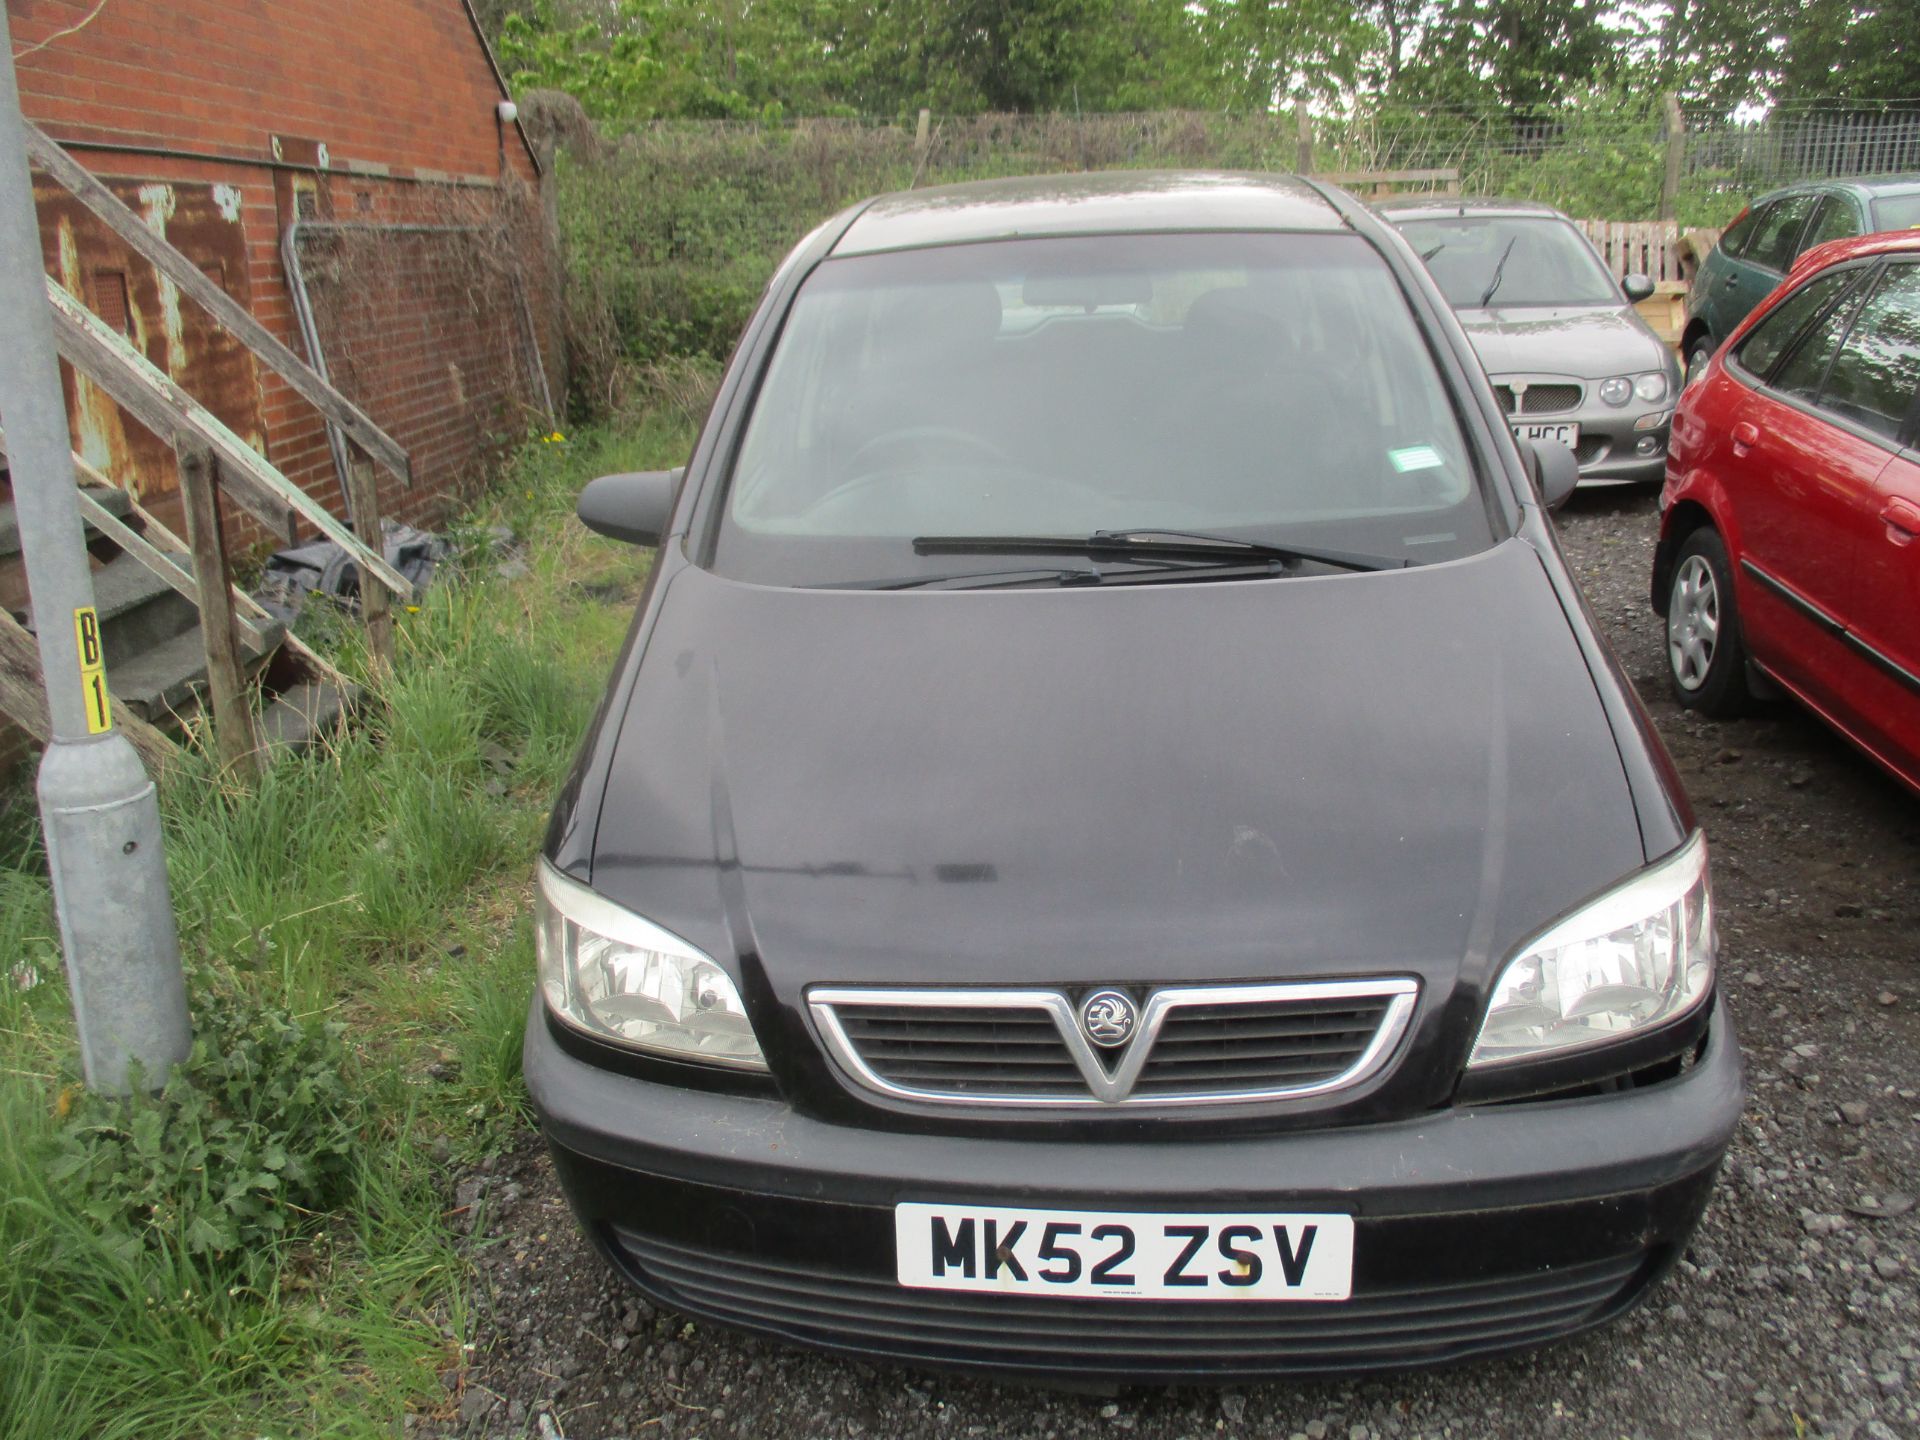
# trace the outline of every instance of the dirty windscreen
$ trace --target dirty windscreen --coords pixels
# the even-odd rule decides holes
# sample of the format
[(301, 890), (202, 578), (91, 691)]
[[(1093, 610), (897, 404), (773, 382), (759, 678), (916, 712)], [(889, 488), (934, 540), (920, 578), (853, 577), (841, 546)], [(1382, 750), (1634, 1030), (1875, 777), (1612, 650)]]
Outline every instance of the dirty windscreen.
[(1493, 524), (1449, 398), (1397, 284), (1373, 248), (1354, 235), (1211, 234), (1029, 239), (833, 259), (816, 268), (796, 300), (753, 404), (722, 507), (712, 564), (723, 574), (781, 584), (861, 583), (966, 569), (958, 556), (920, 554), (913, 542), (926, 536), (1075, 536), (1150, 528), (1363, 551), (1401, 565), (1453, 558), (1490, 544)]
[(1550, 216), (1482, 218), (1468, 216), (1401, 221), (1399, 226), (1452, 306), (1458, 309), (1621, 304), (1621, 298), (1609, 274), (1571, 226)]

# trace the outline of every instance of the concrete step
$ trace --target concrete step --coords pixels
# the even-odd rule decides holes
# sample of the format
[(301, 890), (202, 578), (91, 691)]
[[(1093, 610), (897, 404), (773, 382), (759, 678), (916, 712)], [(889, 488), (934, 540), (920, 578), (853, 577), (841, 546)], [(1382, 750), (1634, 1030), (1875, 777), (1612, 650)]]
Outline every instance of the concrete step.
[[(130, 554), (122, 554), (92, 573), (94, 604), (100, 624), (105, 657), (109, 666), (135, 660), (141, 653), (197, 625), (198, 613), (193, 603), (170, 587), (167, 582)], [(28, 630), (36, 630), (36, 619), (30, 606), (21, 618)]]
[(260, 717), (262, 737), (269, 748), (282, 747), (296, 750), (304, 748), (335, 727), (354, 697), (325, 680), (302, 681), (290, 687), (265, 708)]
[[(150, 723), (163, 723), (169, 715), (192, 708), (208, 679), (203, 641), (197, 625), (150, 646), (117, 663), (109, 653), (107, 675), (112, 695)], [(241, 646), (244, 665), (250, 674), (259, 669), (277, 648), (286, 631), (279, 621), (262, 621), (268, 643), (256, 648), (242, 633)]]
[[(21, 549), (15, 506), (11, 501), (0, 502), (0, 560), (18, 554)], [(82, 487), (84, 492), (116, 518), (124, 519), (131, 513), (131, 498), (125, 491), (111, 487)], [(98, 533), (92, 525), (87, 524), (89, 539)]]

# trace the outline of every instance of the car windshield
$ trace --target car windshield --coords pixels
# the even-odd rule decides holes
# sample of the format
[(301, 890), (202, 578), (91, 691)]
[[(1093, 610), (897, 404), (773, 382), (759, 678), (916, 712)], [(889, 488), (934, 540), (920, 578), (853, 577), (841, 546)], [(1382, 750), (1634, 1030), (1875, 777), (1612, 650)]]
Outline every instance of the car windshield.
[(1620, 304), (1620, 297), (1610, 275), (1573, 228), (1563, 220), (1547, 216), (1486, 218), (1467, 216), (1397, 222), (1452, 306), (1458, 309)]
[[(979, 575), (987, 583), (1055, 583), (1160, 569), (1166, 579), (1198, 577), (1205, 566), (1272, 564), (1331, 574), (1311, 560), (1255, 556), (1248, 544), (1368, 558), (1367, 569), (1454, 558), (1492, 543), (1492, 514), (1433, 359), (1384, 260), (1357, 235), (1231, 234), (1039, 238), (836, 258), (819, 265), (797, 296), (752, 407), (722, 506), (711, 561), (718, 573), (770, 584), (853, 585)], [(1091, 536), (1179, 531), (1180, 565), (1130, 549), (1074, 554)]]
[(1877, 197), (1871, 202), (1876, 230), (1887, 231), (1920, 228), (1920, 192)]

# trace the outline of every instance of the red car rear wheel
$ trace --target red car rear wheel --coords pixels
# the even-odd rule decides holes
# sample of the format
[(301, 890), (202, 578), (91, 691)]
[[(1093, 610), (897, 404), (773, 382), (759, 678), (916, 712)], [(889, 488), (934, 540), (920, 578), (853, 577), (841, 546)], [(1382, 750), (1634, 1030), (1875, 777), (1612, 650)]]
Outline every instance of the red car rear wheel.
[(1734, 600), (1731, 567), (1722, 538), (1708, 526), (1693, 531), (1682, 544), (1674, 562), (1667, 606), (1667, 648), (1671, 688), (1681, 706), (1712, 716), (1734, 715), (1744, 710), (1750, 699), (1746, 681), (1746, 654)]

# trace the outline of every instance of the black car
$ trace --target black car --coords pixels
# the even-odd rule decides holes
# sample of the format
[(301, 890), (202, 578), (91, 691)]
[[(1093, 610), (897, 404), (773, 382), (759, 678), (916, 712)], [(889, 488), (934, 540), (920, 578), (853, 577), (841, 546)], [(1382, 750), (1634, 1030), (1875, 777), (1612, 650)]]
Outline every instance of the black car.
[(1457, 322), (1407, 243), (1341, 192), (1300, 179), (1210, 174), (1099, 175), (965, 185), (875, 199), (821, 226), (784, 263), (746, 332), (685, 472), (604, 477), (579, 502), (590, 527), (661, 548), (607, 696), (554, 813), (539, 870), (539, 981), (524, 1070), (564, 1187), (592, 1241), (644, 1292), (678, 1312), (869, 1357), (1111, 1382), (1244, 1377), (1431, 1363), (1560, 1337), (1619, 1315), (1675, 1262), (1702, 1211), (1743, 1098), (1738, 1049), (1716, 990), (1706, 850), (1671, 765), (1566, 571), (1546, 511), (1576, 480), (1565, 446), (1517, 444)]

